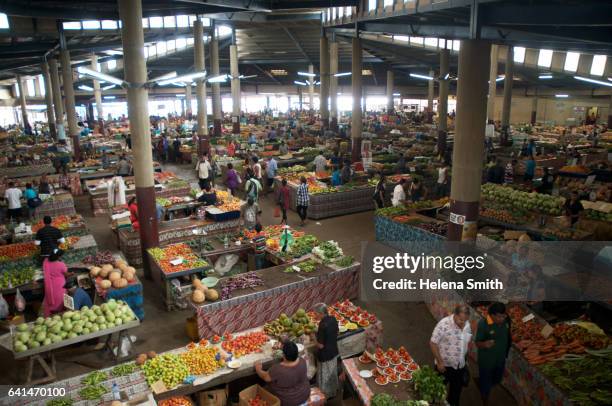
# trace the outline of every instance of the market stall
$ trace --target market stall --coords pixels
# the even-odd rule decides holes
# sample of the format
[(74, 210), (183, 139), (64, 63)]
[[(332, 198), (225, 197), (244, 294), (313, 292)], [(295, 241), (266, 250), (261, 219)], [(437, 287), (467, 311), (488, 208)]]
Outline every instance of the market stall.
[(76, 214), (74, 199), (71, 193), (65, 192), (56, 192), (56, 193), (45, 199), (41, 205), (35, 209), (34, 216), (39, 219), (41, 219), (47, 216), (55, 217), (64, 215), (65, 216), (72, 216)]
[[(52, 220), (51, 226), (59, 229), (64, 237), (75, 236), (82, 236), (88, 233), (87, 227), (83, 218), (81, 215), (75, 214), (77, 215), (70, 216), (62, 215), (53, 217)], [(15, 227), (12, 231), (12, 243), (34, 241), (37, 231), (44, 226), (42, 219), (23, 225), (26, 227)]]

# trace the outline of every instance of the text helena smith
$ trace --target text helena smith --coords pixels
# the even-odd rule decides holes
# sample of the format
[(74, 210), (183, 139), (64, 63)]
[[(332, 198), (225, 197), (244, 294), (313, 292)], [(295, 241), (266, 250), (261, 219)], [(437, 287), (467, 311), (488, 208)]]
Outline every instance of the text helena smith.
[(439, 279), (420, 279), (416, 280), (406, 279), (401, 279), (397, 281), (384, 281), (381, 279), (374, 279), (373, 284), (374, 289), (379, 290), (504, 290), (503, 282), (498, 279), (490, 279), (488, 278), (483, 281), (478, 281), (474, 279), (467, 279), (465, 282), (461, 281), (446, 281)]

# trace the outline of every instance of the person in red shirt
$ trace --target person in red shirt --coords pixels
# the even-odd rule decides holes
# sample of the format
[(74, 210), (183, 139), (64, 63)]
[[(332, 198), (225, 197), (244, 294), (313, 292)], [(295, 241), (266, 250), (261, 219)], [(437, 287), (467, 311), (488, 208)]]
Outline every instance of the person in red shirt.
[(235, 155), (235, 151), (236, 147), (233, 140), (231, 140), (227, 148), (228, 156), (232, 157)]
[(132, 224), (133, 229), (135, 230), (139, 230), (138, 209), (138, 208), (135, 195), (129, 200), (128, 205), (128, 209), (130, 213), (130, 220)]
[(287, 185), (287, 181), (284, 177), (282, 180), (282, 184), (278, 191), (278, 204), (282, 213), (282, 217), (281, 224), (287, 224), (287, 211), (289, 207), (290, 198), (290, 194), (289, 189)]

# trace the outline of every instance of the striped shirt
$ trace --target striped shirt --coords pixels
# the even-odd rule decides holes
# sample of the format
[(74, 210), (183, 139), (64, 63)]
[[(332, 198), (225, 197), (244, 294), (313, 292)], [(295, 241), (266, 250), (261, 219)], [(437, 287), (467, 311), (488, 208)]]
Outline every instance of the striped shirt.
[(307, 183), (301, 183), (298, 188), (297, 191), (297, 200), (296, 202), (298, 206), (308, 206), (309, 202), (308, 187)]
[(261, 232), (260, 232), (252, 240), (255, 247), (255, 253), (258, 254), (262, 254), (265, 252), (266, 246), (266, 235)]

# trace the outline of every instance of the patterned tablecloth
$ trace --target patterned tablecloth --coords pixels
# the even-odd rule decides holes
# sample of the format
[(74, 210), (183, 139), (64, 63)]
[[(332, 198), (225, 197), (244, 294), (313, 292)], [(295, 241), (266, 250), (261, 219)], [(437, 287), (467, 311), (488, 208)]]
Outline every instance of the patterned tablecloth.
[(36, 208), (34, 215), (37, 219), (41, 219), (45, 216), (55, 217), (61, 215), (75, 215), (76, 213), (73, 196), (69, 193), (63, 193), (61, 194), (53, 195), (52, 199), (44, 201), (42, 205)]
[(262, 325), (278, 317), (282, 313), (292, 314), (300, 308), (310, 309), (319, 302), (330, 303), (345, 299), (357, 298), (359, 286), (360, 265), (356, 264), (350, 267), (323, 275), (269, 289), (263, 291), (201, 306), (195, 306), (200, 338), (208, 338), (216, 334), (221, 335), (227, 332), (240, 331)]
[[(109, 209), (108, 197), (105, 189), (101, 192), (90, 194), (92, 209), (94, 216), (99, 216), (108, 215)], [(184, 186), (186, 187), (156, 189), (155, 194), (156, 197), (162, 197), (166, 198), (173, 197), (181, 197), (188, 196), (191, 191), (191, 186)], [(126, 199), (129, 200), (129, 196), (135, 195), (135, 189), (130, 189), (126, 191)]]

